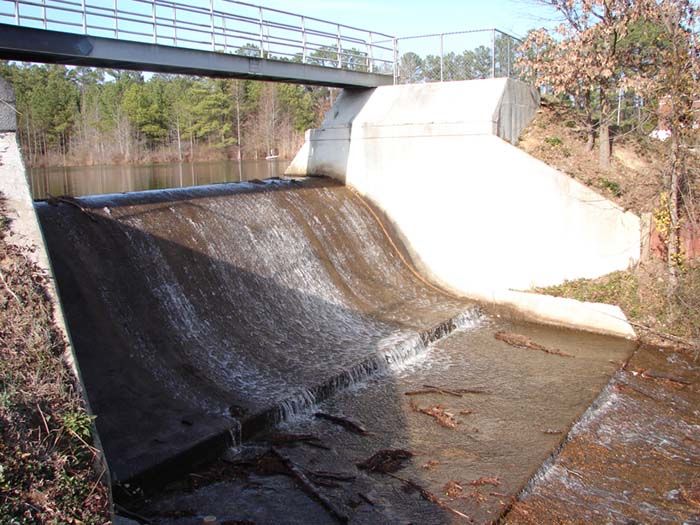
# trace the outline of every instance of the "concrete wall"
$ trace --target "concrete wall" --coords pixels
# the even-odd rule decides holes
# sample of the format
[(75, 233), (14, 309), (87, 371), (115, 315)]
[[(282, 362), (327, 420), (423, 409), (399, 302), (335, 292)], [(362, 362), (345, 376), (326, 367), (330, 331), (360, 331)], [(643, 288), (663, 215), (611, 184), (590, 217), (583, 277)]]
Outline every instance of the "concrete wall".
[[(16, 134), (16, 123), (15, 98), (12, 88), (8, 82), (0, 77), (0, 192), (4, 198), (10, 224), (7, 238), (10, 243), (29, 249), (24, 253), (47, 275), (46, 289), (53, 307), (53, 320), (67, 342), (66, 351), (63, 358), (75, 375), (88, 411), (91, 412), (67, 328), (52, 269), (36, 214), (25, 167), (22, 159)], [(106, 484), (109, 477), (109, 469), (102, 453), (96, 460), (98, 464), (96, 471), (104, 473), (103, 478)], [(98, 435), (93, 426), (93, 445), (102, 450)]]
[[(472, 81), (383, 87), (370, 91), (343, 93), (329, 112), (320, 129), (307, 132), (307, 141), (286, 172), (292, 175), (329, 175), (352, 186), (382, 209), (400, 231), (416, 263), (427, 276), (460, 294), (500, 304), (530, 304), (539, 300), (508, 295), (514, 291), (555, 284), (571, 278), (594, 277), (625, 268), (638, 260), (640, 249), (640, 219), (581, 184), (511, 145), (533, 116), (539, 103), (536, 92), (527, 85), (507, 78)], [(606, 320), (612, 314), (603, 307)], [(557, 324), (573, 325), (571, 319)]]

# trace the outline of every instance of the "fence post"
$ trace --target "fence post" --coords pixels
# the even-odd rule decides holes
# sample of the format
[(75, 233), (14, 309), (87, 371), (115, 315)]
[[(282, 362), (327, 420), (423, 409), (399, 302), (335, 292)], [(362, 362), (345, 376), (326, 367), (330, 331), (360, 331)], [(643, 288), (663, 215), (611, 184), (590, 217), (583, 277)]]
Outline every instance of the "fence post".
[(341, 40), (341, 35), (340, 26), (338, 23), (337, 28), (337, 67), (340, 68), (342, 67)]
[(152, 0), (152, 12), (153, 34), (153, 43), (157, 43), (157, 24), (156, 9), (156, 5), (155, 0)]
[(496, 48), (496, 31), (495, 29), (496, 28), (492, 29), (492, 51), (491, 56), (492, 54), (491, 74), (491, 78), (495, 78), (495, 68), (496, 58), (495, 54)]
[(369, 33), (368, 55), (368, 70), (371, 74), (373, 71), (373, 38), (371, 30)]
[(444, 82), (444, 34), (440, 34), (440, 82)]
[(507, 38), (507, 76), (511, 78), (511, 69), (512, 55), (511, 57), (512, 49), (512, 39), (509, 35)]
[(113, 0), (113, 7), (115, 23), (115, 38), (119, 39), (119, 33), (118, 12), (118, 0)]
[(305, 17), (301, 16), (302, 41), (302, 63), (306, 63), (306, 55), (307, 51), (306, 46), (307, 41), (306, 40), (305, 21)]
[(211, 41), (212, 51), (216, 51), (215, 38), (215, 31), (214, 8), (214, 3), (213, 5), (214, 0), (210, 0), (209, 4), (210, 14), (210, 21)]
[(392, 38), (393, 55), (393, 59), (394, 81), (394, 85), (399, 84), (399, 69), (398, 46), (398, 42), (397, 38)]
[(14, 14), (15, 22), (18, 26), (20, 23), (19, 4), (19, 0), (15, 0), (14, 5)]
[(263, 26), (263, 12), (262, 7), (259, 7), (259, 24), (260, 32), (259, 30), (260, 52), (260, 57), (264, 59), (264, 42), (263, 37), (264, 39)]

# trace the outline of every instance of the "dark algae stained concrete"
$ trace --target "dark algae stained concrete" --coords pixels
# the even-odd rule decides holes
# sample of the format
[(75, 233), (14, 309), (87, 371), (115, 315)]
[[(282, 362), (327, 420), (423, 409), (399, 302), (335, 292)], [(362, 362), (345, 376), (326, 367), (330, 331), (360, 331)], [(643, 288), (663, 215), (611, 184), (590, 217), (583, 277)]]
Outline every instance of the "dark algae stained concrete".
[(401, 261), (377, 220), (354, 194), (341, 185), (321, 178), (300, 182), (274, 181), (55, 201), (37, 205), (82, 374), (114, 478), (122, 481), (164, 470), (218, 453), (231, 441), (252, 434), (347, 385), (424, 349), (425, 345), (475, 314), (473, 304), (452, 298), (420, 281)]
[[(214, 514), (221, 520), (249, 520), (254, 523), (315, 523), (293, 510), (282, 514), (276, 506), (256, 508), (253, 502), (274, 491), (288, 475), (266, 471), (265, 453), (271, 446), (310, 478), (320, 482), (314, 486), (332, 509), (352, 523), (488, 523), (499, 519), (546, 459), (557, 450), (573, 423), (599, 394), (620, 362), (628, 358), (635, 345), (626, 341), (532, 325), (485, 319), (476, 327), (459, 330), (433, 345), (424, 355), (386, 375), (340, 393), (320, 405), (317, 410), (357, 422), (368, 431), (364, 436), (309, 413), (262, 435), (218, 465), (181, 480), (136, 509), (156, 524), (194, 525), (205, 514)], [(358, 469), (358, 465), (380, 450), (405, 450), (414, 455), (396, 471), (389, 474)], [(493, 337), (500, 329), (524, 335), (541, 344), (575, 356), (565, 357), (511, 346)], [(439, 425), (436, 419), (419, 410), (438, 406), (454, 416), (454, 427)], [(279, 493), (279, 499), (297, 499), (306, 493), (298, 483)], [(316, 436), (318, 442), (281, 443), (280, 436)], [(222, 494), (236, 494), (236, 505), (220, 504)], [(321, 523), (334, 523), (327, 512)], [(439, 505), (425, 497), (431, 495), (439, 500)], [(431, 392), (426, 385), (444, 390)], [(322, 478), (330, 472), (337, 478)]]

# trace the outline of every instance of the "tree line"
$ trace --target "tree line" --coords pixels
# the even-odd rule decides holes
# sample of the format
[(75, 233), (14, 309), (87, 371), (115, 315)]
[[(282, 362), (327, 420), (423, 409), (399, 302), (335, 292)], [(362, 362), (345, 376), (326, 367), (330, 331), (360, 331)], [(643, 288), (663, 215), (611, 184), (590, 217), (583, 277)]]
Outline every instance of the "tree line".
[(331, 102), (331, 89), (260, 81), (203, 78), (178, 75), (156, 74), (146, 77), (143, 73), (117, 70), (4, 62), (0, 64), (0, 74), (13, 84), (17, 100), (19, 136), (25, 158), (30, 166), (111, 164), (148, 162), (262, 158), (272, 153), (285, 157), (292, 156), (302, 143), (304, 130), (316, 126)]

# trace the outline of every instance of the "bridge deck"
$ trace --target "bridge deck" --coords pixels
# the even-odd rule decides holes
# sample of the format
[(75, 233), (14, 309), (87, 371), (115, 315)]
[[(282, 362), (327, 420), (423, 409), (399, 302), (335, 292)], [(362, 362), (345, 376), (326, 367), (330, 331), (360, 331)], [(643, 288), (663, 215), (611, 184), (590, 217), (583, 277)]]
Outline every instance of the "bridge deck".
[(208, 76), (291, 82), (347, 88), (369, 88), (393, 83), (393, 76), (300, 63), (154, 44), (16, 26), (7, 24), (0, 24), (0, 59), (101, 67)]

